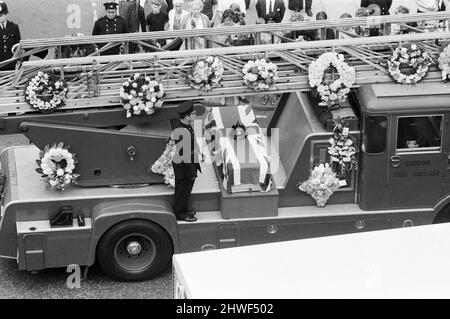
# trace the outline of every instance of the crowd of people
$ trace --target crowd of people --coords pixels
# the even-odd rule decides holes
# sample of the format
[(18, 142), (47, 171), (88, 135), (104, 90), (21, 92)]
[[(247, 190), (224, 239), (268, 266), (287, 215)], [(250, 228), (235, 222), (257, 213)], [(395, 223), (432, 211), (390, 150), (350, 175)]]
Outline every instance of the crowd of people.
[[(148, 32), (169, 30), (221, 28), (238, 25), (243, 25), (247, 23), (246, 14), (249, 9), (251, 0), (122, 0), (117, 2), (113, 1), (104, 2), (105, 15), (96, 21), (92, 30), (92, 35), (122, 34), (132, 32)], [(432, 31), (446, 28), (442, 21), (425, 21), (424, 25), (414, 22), (405, 25), (393, 24), (387, 29), (380, 25), (374, 25), (367, 27), (338, 28), (339, 33), (332, 29), (291, 31), (285, 34), (262, 33), (257, 40), (254, 34), (242, 34), (211, 37), (207, 40), (203, 38), (193, 38), (184, 43), (184, 39), (178, 38), (167, 42), (163, 39), (145, 41), (142, 45), (131, 45), (128, 52), (146, 52), (160, 49), (173, 50), (212, 47), (247, 45), (258, 43), (265, 44), (292, 41), (310, 41), (340, 38), (383, 35), (387, 33), (392, 34), (403, 34), (415, 31), (417, 27)], [(283, 21), (300, 22), (307, 20), (326, 20), (328, 17), (326, 11), (312, 12), (313, 0), (254, 0), (257, 19), (253, 23), (260, 24), (279, 23)], [(13, 56), (13, 48), (21, 39), (18, 25), (8, 20), (8, 8), (6, 2), (0, 1), (0, 62), (9, 59)], [(404, 6), (392, 7), (393, 0), (360, 0), (360, 6), (353, 13), (349, 12), (341, 15), (341, 19), (382, 15), (416, 13)], [(450, 0), (414, 0), (417, 13), (424, 13), (450, 10)], [(102, 55), (107, 55), (127, 53), (122, 45), (100, 50)], [(69, 48), (68, 56), (82, 56), (93, 52), (90, 48)], [(14, 69), (15, 63), (1, 66), (0, 70)], [(96, 49), (101, 49), (104, 45), (100, 44)], [(289, 15), (285, 16), (288, 11)]]
[[(117, 3), (111, 2), (105, 3), (105, 6), (119, 6), (118, 14), (128, 17), (129, 32), (138, 32), (138, 28), (131, 29), (131, 26), (138, 26), (140, 21), (141, 31), (155, 31), (189, 29), (202, 29), (216, 27), (226, 27), (246, 24), (247, 19), (245, 17), (250, 5), (250, 0), (130, 0)], [(444, 28), (442, 21), (427, 21), (425, 26), (414, 22), (404, 25), (392, 24), (391, 28), (386, 29), (383, 25), (374, 25), (367, 27), (339, 28), (338, 31), (331, 29), (294, 31), (279, 35), (266, 33), (262, 33), (257, 43), (265, 44), (292, 41), (310, 41), (341, 38), (368, 36), (377, 36), (387, 34), (403, 34), (415, 31), (417, 27), (430, 31), (438, 30)], [(284, 0), (255, 0), (255, 10), (257, 15), (256, 24), (281, 23), (285, 17), (285, 13), (289, 12), (289, 22), (299, 22), (312, 19), (319, 20), (325, 20), (329, 18), (325, 11), (319, 11), (314, 14), (312, 10), (312, 0), (286, 0), (287, 8)], [(181, 38), (164, 49), (177, 50), (181, 48), (194, 49), (209, 47), (231, 46), (255, 44), (256, 40), (254, 35), (239, 34), (213, 37), (208, 41), (203, 38), (195, 38), (189, 41), (184, 46)], [(410, 9), (404, 6), (392, 7), (393, 0), (360, 0), (360, 7), (356, 9), (354, 13), (343, 13), (340, 18), (364, 17), (394, 14), (400, 14), (411, 13)], [(415, 7), (418, 13), (423, 13), (450, 10), (449, 0), (415, 0)], [(152, 44), (162, 48), (167, 44), (164, 40), (159, 40)], [(109, 29), (109, 33), (121, 33), (121, 31)], [(151, 51), (151, 48), (144, 48), (144, 51)], [(124, 3), (129, 3), (127, 10)]]

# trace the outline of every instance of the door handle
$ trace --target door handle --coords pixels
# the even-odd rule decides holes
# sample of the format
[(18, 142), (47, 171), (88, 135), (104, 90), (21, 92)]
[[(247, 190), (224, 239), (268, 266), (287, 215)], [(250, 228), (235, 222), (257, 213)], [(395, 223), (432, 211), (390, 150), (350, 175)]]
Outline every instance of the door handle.
[(136, 150), (134, 146), (131, 146), (127, 148), (127, 152), (129, 156), (130, 161), (132, 162), (134, 161), (135, 153), (136, 155)]
[(395, 168), (400, 166), (401, 161), (401, 157), (397, 155), (393, 156), (390, 157), (391, 165), (391, 166)]

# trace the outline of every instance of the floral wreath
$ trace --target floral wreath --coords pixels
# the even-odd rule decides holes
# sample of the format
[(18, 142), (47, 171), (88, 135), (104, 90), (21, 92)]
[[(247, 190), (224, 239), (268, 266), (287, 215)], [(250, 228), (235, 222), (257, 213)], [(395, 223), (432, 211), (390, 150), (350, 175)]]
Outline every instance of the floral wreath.
[(323, 207), (334, 192), (340, 188), (339, 179), (338, 179), (328, 163), (321, 163), (314, 167), (308, 180), (297, 184), (298, 190), (305, 192), (313, 198), (316, 202), (317, 206)]
[[(421, 48), (418, 44), (411, 43), (404, 46), (397, 47), (392, 54), (390, 59), (388, 62), (388, 71), (393, 79), (402, 84), (413, 84), (419, 82), (427, 73), (429, 67), (433, 61), (432, 58), (426, 50)], [(408, 68), (412, 68), (412, 72), (408, 74), (404, 73), (401, 69), (405, 67)]]
[[(335, 101), (345, 101), (352, 85), (356, 82), (356, 73), (354, 67), (348, 65), (344, 60), (344, 56), (335, 52), (328, 52), (323, 54), (309, 65), (309, 83), (311, 87), (316, 87), (318, 93), (320, 94), (322, 101), (319, 105), (326, 105), (327, 103), (331, 103)], [(337, 79), (330, 83), (327, 83), (324, 76), (327, 70), (336, 70), (339, 76)]]
[(331, 166), (334, 170), (338, 177), (345, 179), (347, 175), (352, 169), (357, 168), (357, 161), (355, 155), (357, 151), (354, 145), (354, 142), (351, 138), (348, 133), (348, 127), (344, 127), (344, 121), (339, 118), (335, 122), (334, 129), (333, 127), (334, 136), (330, 138), (329, 142), (331, 146), (327, 148), (330, 155), (330, 160)]
[(35, 109), (37, 109), (43, 112), (50, 112), (64, 105), (67, 98), (68, 88), (67, 83), (61, 79), (57, 79), (55, 75), (39, 71), (35, 77), (30, 80), (25, 90), (25, 100)]
[(268, 62), (264, 59), (258, 59), (254, 61), (250, 59), (244, 66), (242, 70), (243, 76), (243, 80), (245, 85), (254, 90), (259, 91), (269, 90), (274, 84), (278, 80), (278, 76), (277, 67), (274, 63)]
[(450, 45), (449, 43), (440, 54), (438, 59), (439, 65), (440, 70), (441, 68), (442, 74), (442, 80), (445, 80), (450, 79)]
[(72, 184), (76, 184), (79, 174), (74, 174), (75, 166), (78, 162), (75, 154), (70, 152), (69, 151), (70, 146), (64, 146), (63, 142), (58, 143), (60, 144), (46, 145), (43, 151), (40, 151), (39, 158), (36, 162), (38, 166), (35, 171), (42, 175), (47, 190), (64, 190)]
[(167, 144), (164, 151), (160, 157), (154, 162), (151, 168), (152, 172), (156, 174), (160, 174), (164, 175), (164, 182), (170, 187), (175, 188), (175, 177), (173, 168), (172, 164), (172, 160), (175, 155), (176, 151), (176, 147), (175, 142), (170, 138)]
[(140, 73), (136, 73), (123, 83), (120, 89), (121, 102), (124, 108), (127, 112), (127, 118), (131, 117), (131, 115), (152, 114), (158, 109), (162, 107), (164, 98), (164, 89), (162, 84), (157, 81), (149, 79), (151, 78)]
[(224, 70), (223, 65), (220, 59), (212, 56), (201, 58), (195, 61), (190, 69), (187, 74), (187, 80), (192, 88), (199, 90), (207, 91), (211, 91), (215, 87), (219, 86), (222, 79)]

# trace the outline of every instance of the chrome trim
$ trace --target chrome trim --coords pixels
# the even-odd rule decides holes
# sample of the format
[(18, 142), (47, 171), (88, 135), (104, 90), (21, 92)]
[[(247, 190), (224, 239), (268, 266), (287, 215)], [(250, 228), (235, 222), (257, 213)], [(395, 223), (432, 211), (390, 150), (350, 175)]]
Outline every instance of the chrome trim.
[(229, 238), (227, 239), (220, 239), (219, 242), (221, 243), (236, 242), (236, 239), (234, 238)]

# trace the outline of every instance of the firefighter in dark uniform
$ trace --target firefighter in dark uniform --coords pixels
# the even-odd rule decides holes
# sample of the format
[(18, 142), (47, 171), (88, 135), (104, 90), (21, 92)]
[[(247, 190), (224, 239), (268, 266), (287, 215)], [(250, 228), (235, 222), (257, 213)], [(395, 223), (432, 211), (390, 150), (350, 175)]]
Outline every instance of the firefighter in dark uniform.
[[(0, 62), (10, 59), (13, 55), (12, 49), (14, 45), (20, 42), (21, 38), (19, 29), (18, 25), (6, 19), (9, 12), (6, 3), (0, 1)], [(0, 70), (14, 70), (15, 68), (16, 62), (12, 62), (0, 68)]]
[(193, 222), (197, 220), (195, 216), (195, 210), (189, 207), (189, 202), (193, 186), (197, 175), (197, 171), (201, 172), (199, 147), (196, 141), (192, 124), (197, 116), (204, 112), (204, 108), (195, 106), (195, 109), (192, 101), (185, 101), (178, 107), (177, 111), (179, 115), (179, 119), (174, 123), (173, 127), (172, 138), (176, 144), (176, 152), (173, 158), (172, 165), (174, 170), (175, 180), (174, 211), (178, 220)]
[[(106, 15), (96, 21), (91, 35), (99, 35), (116, 34), (129, 33), (128, 25), (125, 19), (117, 15), (117, 8), (118, 4), (114, 2), (108, 2), (104, 3)], [(104, 55), (113, 55), (120, 54), (120, 46), (116, 46), (112, 48), (105, 51), (100, 54)], [(104, 44), (98, 45), (100, 49)]]

